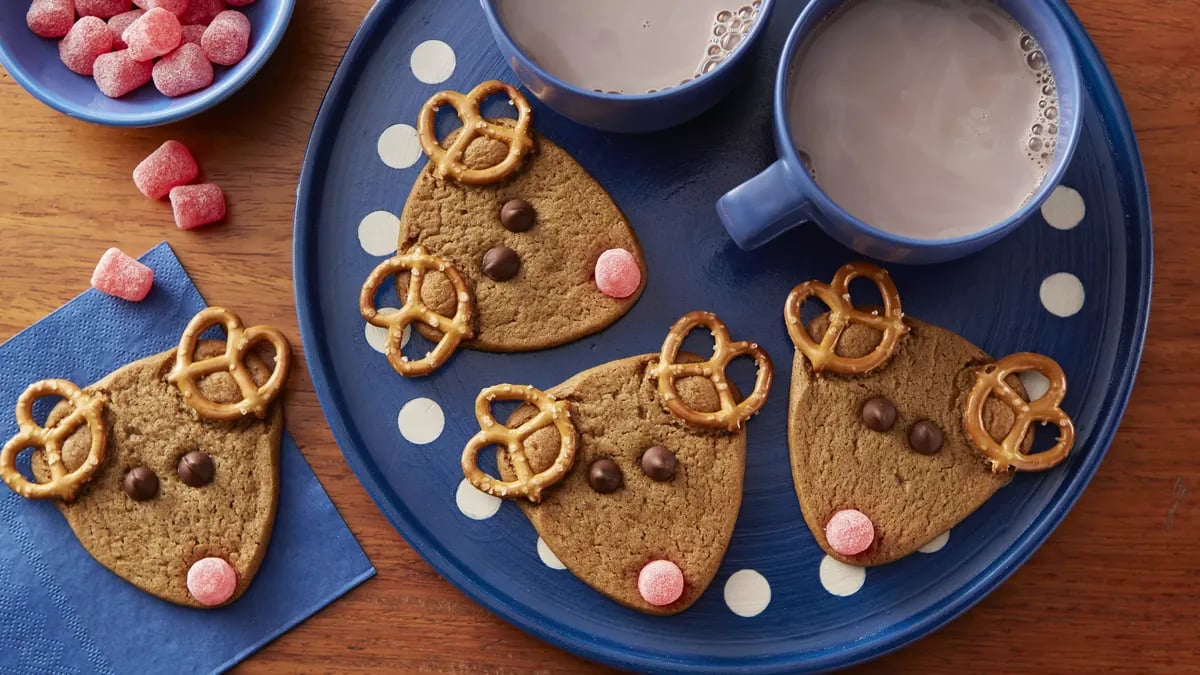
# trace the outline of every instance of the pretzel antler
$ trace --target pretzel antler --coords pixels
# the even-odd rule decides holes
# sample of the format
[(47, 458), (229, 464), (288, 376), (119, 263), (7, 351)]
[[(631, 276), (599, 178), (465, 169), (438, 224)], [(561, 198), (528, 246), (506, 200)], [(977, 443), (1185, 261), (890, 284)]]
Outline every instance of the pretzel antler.
[[(1004, 472), (1011, 468), (1021, 471), (1039, 471), (1048, 469), (1065, 460), (1074, 444), (1074, 428), (1071, 419), (1060, 407), (1066, 393), (1066, 380), (1064, 372), (1056, 362), (1046, 356), (1030, 353), (1019, 353), (1011, 355), (977, 370), (975, 384), (968, 398), (964, 415), (964, 427), (973, 444), (987, 455), (994, 472)], [(983, 417), (985, 403), (993, 394), (1016, 412), (1016, 419), (1004, 439), (997, 441), (988, 433)], [(1011, 375), (1027, 371), (1038, 371), (1050, 381), (1049, 390), (1036, 401), (1028, 402), (1004, 381)], [(1058, 440), (1052, 449), (1028, 456), (1021, 449), (1035, 421), (1055, 424), (1059, 430)]]
[[(57, 498), (70, 503), (82, 487), (91, 480), (106, 456), (107, 444), (107, 430), (103, 414), (107, 403), (103, 396), (86, 393), (67, 380), (43, 380), (30, 385), (18, 398), (16, 415), (19, 431), (0, 451), (0, 478), (14, 491), (23, 497), (31, 499)], [(52, 478), (47, 482), (39, 484), (28, 481), (16, 468), (16, 458), (26, 448), (41, 448)], [(64, 397), (73, 410), (53, 425), (43, 428), (33, 419), (32, 409), (35, 401), (46, 396)], [(90, 443), (88, 455), (84, 462), (73, 471), (68, 472), (62, 454), (62, 446), (67, 439), (85, 424), (90, 428)]]
[[(827, 370), (846, 375), (861, 375), (880, 367), (893, 357), (899, 348), (899, 341), (909, 330), (905, 323), (898, 292), (887, 271), (871, 263), (858, 262), (848, 264), (839, 269), (830, 285), (815, 281), (806, 282), (793, 289), (785, 304), (785, 319), (788, 332), (797, 349), (801, 351), (810, 362), (815, 373), (821, 373)], [(883, 333), (881, 342), (871, 353), (857, 358), (843, 357), (836, 353), (838, 342), (850, 323), (860, 323)], [(851, 301), (848, 287), (850, 282), (859, 277), (869, 278), (879, 287), (884, 304), (883, 314), (856, 309)], [(819, 344), (810, 336), (802, 321), (801, 310), (803, 303), (814, 296), (829, 307), (829, 325)]]
[[(281, 332), (269, 326), (253, 326), (245, 329), (238, 315), (224, 308), (214, 306), (203, 310), (194, 316), (185, 329), (175, 354), (175, 364), (166, 379), (177, 386), (185, 401), (202, 417), (213, 420), (235, 420), (251, 414), (261, 419), (282, 389), (290, 368), (290, 345)], [(234, 403), (218, 403), (207, 398), (200, 390), (198, 383), (199, 377), (227, 371), (235, 380), (243, 399)], [(264, 342), (271, 344), (275, 354), (275, 366), (269, 378), (261, 387), (256, 384), (246, 363), (247, 356), (256, 345)], [(196, 349), (201, 335), (210, 328), (221, 324), (226, 330), (226, 348), (223, 354), (194, 362)]]
[[(472, 321), (474, 305), (469, 286), (457, 268), (448, 261), (429, 254), (423, 246), (418, 245), (408, 252), (394, 257), (380, 264), (370, 275), (362, 288), (359, 301), (360, 313), (368, 323), (389, 330), (385, 353), (393, 368), (402, 376), (419, 376), (431, 373), (448, 360), (462, 340), (473, 336)], [(429, 270), (444, 273), (455, 291), (457, 303), (454, 317), (446, 317), (428, 307), (422, 297), (423, 286)], [(402, 354), (403, 331), (411, 323), (420, 323), (440, 332), (442, 336), (435, 347), (422, 359), (410, 360)], [(409, 271), (409, 282), (403, 307), (397, 311), (382, 313), (375, 307), (375, 295), (386, 278)]]
[[(690, 424), (710, 428), (722, 428), (733, 432), (762, 408), (768, 395), (773, 376), (773, 365), (768, 355), (758, 344), (746, 341), (732, 342), (727, 327), (713, 313), (696, 311), (685, 315), (671, 328), (663, 345), (657, 368), (658, 390), (664, 404), (671, 413)], [(720, 402), (720, 410), (715, 412), (701, 412), (688, 407), (680, 397), (676, 388), (676, 381), (682, 377), (699, 376), (709, 378), (714, 383)], [(758, 369), (754, 390), (740, 403), (736, 402), (725, 372), (730, 362), (743, 355), (753, 358)], [(714, 339), (714, 350), (711, 358), (702, 362), (677, 363), (677, 359), (683, 342), (690, 332), (700, 326), (708, 328)]]
[[(522, 161), (535, 148), (530, 129), (532, 110), (526, 98), (514, 87), (506, 83), (494, 80), (479, 84), (466, 95), (453, 91), (443, 91), (433, 95), (421, 109), (418, 121), (418, 135), (423, 150), (430, 158), (434, 173), (440, 179), (448, 175), (458, 182), (467, 185), (481, 185), (495, 183), (508, 177), (518, 170)], [(462, 160), (472, 141), (481, 135), (506, 144), (509, 148), (507, 156), (497, 165), (481, 169), (469, 169)], [(515, 126), (497, 124), (481, 116), (480, 105), (490, 95), (505, 92), (519, 113)], [(443, 147), (436, 134), (436, 113), (441, 105), (449, 105), (454, 108), (463, 124), (462, 130), (449, 148)]]
[[(481, 391), (476, 401), (476, 417), (482, 430), (470, 439), (463, 452), (461, 463), (464, 474), (475, 488), (499, 498), (522, 497), (535, 504), (540, 502), (543, 490), (561, 481), (574, 462), (577, 444), (576, 431), (571, 421), (567, 404), (531, 386), (517, 385), (497, 385)], [(524, 442), (534, 433), (548, 427), (556, 428), (561, 438), (559, 453), (551, 467), (534, 474), (524, 447)], [(538, 411), (534, 417), (514, 429), (498, 423), (491, 412), (491, 404), (493, 400), (522, 401), (536, 407)], [(484, 473), (478, 466), (478, 455), (481, 450), (492, 445), (502, 446), (516, 474), (516, 480), (505, 482)]]

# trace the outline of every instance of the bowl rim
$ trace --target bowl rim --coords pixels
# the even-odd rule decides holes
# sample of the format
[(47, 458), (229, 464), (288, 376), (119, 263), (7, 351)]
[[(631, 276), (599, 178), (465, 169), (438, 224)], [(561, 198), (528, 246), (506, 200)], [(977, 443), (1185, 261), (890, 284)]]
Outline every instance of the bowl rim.
[[(566, 81), (552, 74), (540, 65), (531, 55), (515, 41), (500, 18), (496, 0), (480, 0), (489, 26), (502, 51), (509, 51), (518, 55), (524, 66), (537, 78), (552, 85), (555, 89), (566, 91), (573, 95), (599, 101), (615, 103), (666, 101), (685, 97), (710, 85), (715, 80), (710, 77), (698, 76), (683, 84), (656, 91), (652, 93), (616, 94), (589, 89)], [(711, 73), (727, 68), (731, 68), (744, 59), (768, 27), (776, 0), (762, 0), (761, 15), (743, 41)], [(748, 5), (752, 0), (745, 0)]]
[(278, 0), (277, 7), (268, 17), (269, 26), (277, 28), (263, 32), (262, 38), (235, 67), (241, 67), (236, 76), (217, 81), (205, 89), (185, 99), (172, 99), (172, 104), (161, 110), (143, 111), (137, 105), (130, 106), (129, 112), (96, 112), (87, 106), (82, 107), (42, 85), (39, 79), (20, 65), (9, 46), (0, 39), (0, 64), (25, 91), (49, 107), (69, 117), (104, 126), (123, 128), (138, 128), (160, 126), (192, 117), (221, 103), (238, 91), (258, 73), (274, 53), (287, 30), (294, 12), (295, 0)]

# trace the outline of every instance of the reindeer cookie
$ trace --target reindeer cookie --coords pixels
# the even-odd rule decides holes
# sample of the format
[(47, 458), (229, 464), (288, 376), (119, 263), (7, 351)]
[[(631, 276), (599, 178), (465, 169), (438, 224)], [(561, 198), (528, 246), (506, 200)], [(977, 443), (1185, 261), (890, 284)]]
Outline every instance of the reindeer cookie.
[[(85, 549), (105, 567), (146, 592), (173, 603), (200, 608), (221, 606), (237, 599), (248, 588), (265, 553), (273, 525), (279, 490), (278, 454), (283, 425), (282, 405), (278, 400), (290, 367), (290, 347), (281, 333), (265, 326), (244, 328), (236, 315), (214, 306), (192, 318), (177, 348), (130, 364), (83, 389), (61, 379), (33, 383), (18, 400), (16, 412), (20, 432), (0, 450), (0, 479), (26, 498), (53, 499)], [(50, 414), (44, 427), (33, 420), (32, 407), (36, 399), (54, 395), (65, 399)], [(34, 482), (16, 468), (17, 455), (31, 448)], [(218, 324), (226, 328), (227, 342), (200, 340), (202, 332)], [(272, 368), (250, 351), (265, 342), (275, 352)]]
[[(623, 214), (600, 185), (567, 152), (531, 130), (532, 108), (518, 89), (497, 80), (481, 84), (468, 94), (441, 92), (432, 97), (421, 111), (418, 125), (421, 145), (431, 160), (415, 182), (402, 213), (397, 255), (379, 265), (364, 284), (359, 300), (361, 315), (373, 325), (389, 329), (387, 359), (404, 376), (426, 375), (442, 365), (458, 347), (499, 352), (532, 351), (556, 346), (602, 330), (631, 309), (644, 288), (645, 264), (639, 243)], [(505, 95), (517, 109), (517, 120), (483, 118), (478, 106), (492, 95)], [(437, 344), (429, 353), (408, 358), (401, 353), (402, 336), (409, 325)], [(434, 131), (436, 112), (442, 106), (452, 106), (464, 125), (442, 141)], [(391, 277), (397, 281), (400, 311), (382, 312), (377, 308), (395, 302), (378, 297), (381, 284)]]
[[(732, 341), (725, 326), (712, 314), (697, 311), (682, 318), (669, 332), (661, 353), (631, 357), (589, 369), (544, 392), (527, 386), (501, 385), (482, 391), (476, 404), (481, 431), (467, 444), (461, 461), (465, 475), (476, 488), (496, 496), (521, 500), (519, 505), (550, 549), (579, 579), (623, 605), (650, 614), (675, 614), (692, 606), (713, 579), (727, 548), (741, 503), (746, 447), (745, 422), (764, 405), (774, 372), (769, 357), (754, 343)], [(724, 375), (728, 363), (741, 355), (755, 360), (758, 371), (754, 390), (743, 400)], [(709, 328), (715, 339), (714, 354), (707, 360), (679, 352), (683, 337), (697, 327)], [(495, 445), (500, 476), (487, 475), (477, 466), (480, 451)], [(492, 415), (491, 404), (508, 399), (524, 402), (503, 425)]]
[[(1054, 361), (1036, 354), (1016, 354), (997, 361), (955, 333), (905, 316), (894, 284), (886, 271), (867, 262), (844, 265), (831, 284), (807, 282), (793, 290), (785, 307), (785, 323), (796, 348), (790, 397), (789, 440), (794, 483), (806, 522), (823, 550), (843, 562), (866, 566), (883, 564), (907, 555), (961, 521), (1010, 480), (1012, 470), (1034, 471), (1051, 468), (1066, 458), (1075, 438), (1071, 420), (1060, 408), (1066, 389), (1065, 375)], [(885, 306), (874, 309), (854, 308), (849, 297), (848, 283), (859, 276), (873, 280), (879, 288)], [(1058, 427), (1059, 440), (1050, 451), (1029, 455), (1035, 421)], [(1051, 383), (1045, 395), (1032, 403), (1016, 374), (1026, 371), (1041, 372)], [(799, 311), (808, 299), (821, 300), (830, 310), (804, 325)]]

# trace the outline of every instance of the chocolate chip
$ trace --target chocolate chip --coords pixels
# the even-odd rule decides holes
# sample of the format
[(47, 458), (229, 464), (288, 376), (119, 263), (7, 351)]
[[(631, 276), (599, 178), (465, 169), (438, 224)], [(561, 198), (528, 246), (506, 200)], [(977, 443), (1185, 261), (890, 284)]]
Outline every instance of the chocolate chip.
[(928, 420), (920, 420), (910, 429), (909, 440), (910, 446), (920, 454), (929, 455), (935, 454), (941, 449), (943, 442), (943, 432), (936, 424)]
[(187, 485), (191, 487), (201, 487), (211, 483), (215, 474), (215, 465), (211, 457), (206, 453), (199, 451), (192, 451), (183, 456), (178, 463), (177, 470), (180, 479)]
[(620, 468), (612, 459), (602, 458), (593, 462), (589, 467), (588, 478), (589, 485), (597, 492), (601, 494), (609, 494), (615, 491), (623, 485), (623, 474)]
[(159, 481), (155, 473), (149, 467), (139, 466), (132, 469), (125, 474), (122, 483), (123, 491), (134, 501), (145, 501), (151, 499), (157, 494), (159, 487)]
[(897, 410), (894, 404), (888, 399), (884, 397), (876, 397), (867, 401), (862, 407), (861, 416), (865, 425), (872, 430), (878, 432), (887, 432), (893, 428), (897, 419)]
[(655, 481), (669, 481), (675, 477), (677, 468), (677, 459), (675, 454), (664, 446), (656, 445), (646, 450), (641, 459), (641, 467), (645, 474)]
[(502, 282), (511, 279), (518, 273), (521, 263), (519, 255), (512, 249), (505, 247), (494, 247), (483, 256), (482, 269), (483, 274), (496, 281)]
[(501, 209), (500, 218), (502, 225), (509, 231), (518, 233), (527, 231), (533, 226), (536, 214), (532, 206), (526, 201), (522, 199), (512, 199), (504, 204)]

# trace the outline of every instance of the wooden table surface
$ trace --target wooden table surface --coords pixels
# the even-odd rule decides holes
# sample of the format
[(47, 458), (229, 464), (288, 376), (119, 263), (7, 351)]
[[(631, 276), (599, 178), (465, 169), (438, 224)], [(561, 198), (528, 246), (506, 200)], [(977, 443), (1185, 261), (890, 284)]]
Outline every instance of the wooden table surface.
[[(862, 668), (870, 672), (1063, 671), (1075, 670), (1200, 671), (1200, 448), (1200, 291), (1197, 257), (1200, 252), (1200, 45), (1193, 36), (1200, 0), (1073, 0), (1077, 10), (1110, 64), (1136, 127), (1151, 185), (1156, 237), (1155, 307), (1145, 356), (1130, 406), (1112, 449), (1088, 490), (1047, 544), (1006, 583), (960, 619), (918, 644)], [(167, 239), (209, 302), (233, 305), (249, 321), (276, 324), (299, 346), (292, 282), (291, 228), (296, 185), (310, 127), (331, 76), (370, 1), (300, 1), (291, 28), (277, 54), (255, 81), (227, 103), (198, 118), (165, 129), (114, 130), (71, 120), (41, 105), (0, 69), (0, 186), (0, 341), (9, 337), (87, 288), (90, 273), (102, 250), (114, 245), (136, 255)], [(248, 673), (385, 672), (596, 672), (603, 670), (536, 640), (494, 617), (440, 578), (392, 529), (352, 474), (326, 426), (305, 367), (295, 368), (287, 407), (289, 426), (306, 457), (378, 569), (378, 576), (260, 651), (238, 670)], [(168, 137), (193, 147), (208, 177), (226, 187), (231, 207), (228, 223), (205, 231), (180, 232), (172, 224), (169, 206), (144, 199), (130, 184), (129, 172), (142, 157)]]

